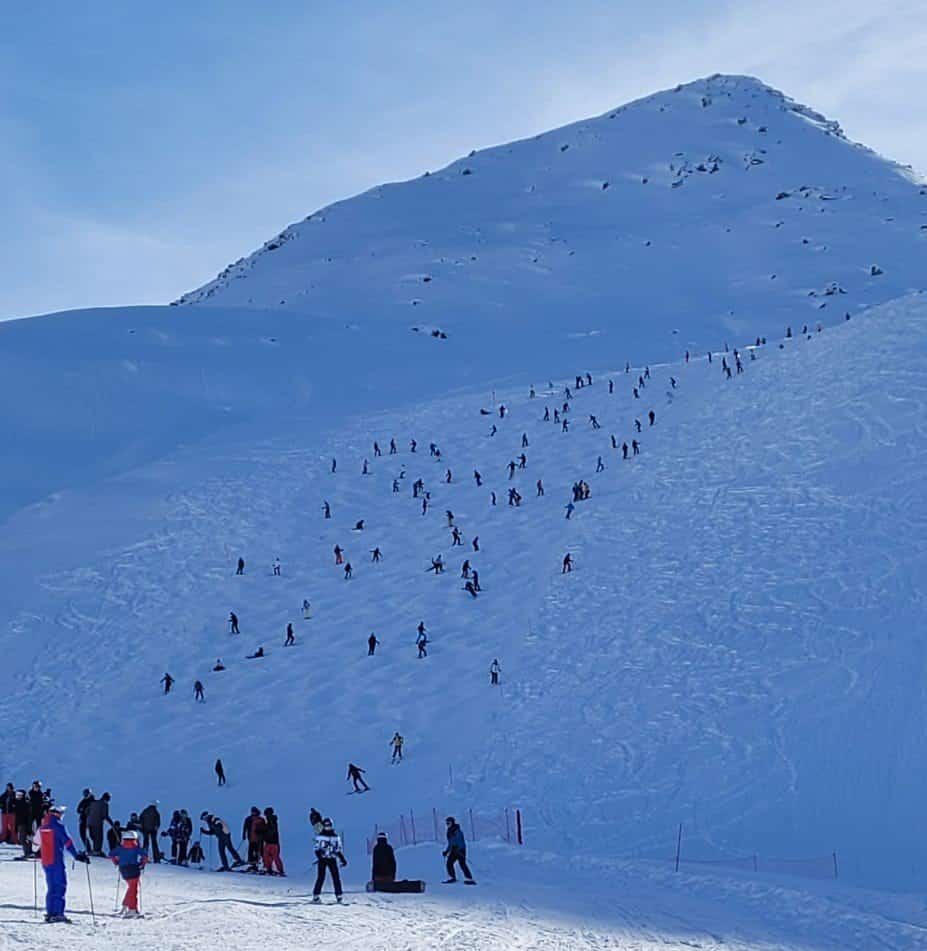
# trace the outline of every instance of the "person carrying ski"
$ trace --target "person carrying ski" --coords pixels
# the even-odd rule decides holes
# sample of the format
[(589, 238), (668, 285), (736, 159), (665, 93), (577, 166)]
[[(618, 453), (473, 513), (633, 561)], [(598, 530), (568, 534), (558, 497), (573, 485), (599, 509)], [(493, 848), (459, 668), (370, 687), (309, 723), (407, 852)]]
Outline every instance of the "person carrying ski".
[(230, 867), (228, 861), (228, 853), (233, 857), (231, 868), (238, 868), (245, 864), (238, 853), (233, 844), (229, 826), (222, 819), (204, 811), (199, 818), (206, 823), (206, 827), (201, 827), (201, 835), (214, 836), (217, 840), (219, 855), (221, 866), (219, 871), (228, 871)]
[(367, 642), (368, 646), (368, 656), (375, 656), (376, 648), (380, 643), (373, 632), (372, 632), (369, 637)]
[(78, 862), (89, 864), (89, 858), (86, 852), (78, 852), (61, 818), (65, 810), (64, 806), (52, 804), (42, 820), (39, 835), (42, 867), (45, 874), (47, 887), (45, 921), (49, 923), (70, 923), (65, 914), (67, 883), (64, 859), (65, 850)]
[(243, 575), (245, 567), (245, 562), (243, 558), (239, 557), (237, 562), (237, 566), (236, 575)]
[(240, 634), (239, 625), (239, 621), (238, 617), (234, 612), (230, 612), (229, 618), (230, 630), (230, 634)]
[(284, 646), (291, 646), (295, 644), (295, 635), (293, 627), (291, 622), (288, 622), (286, 629), (286, 636)]
[(217, 758), (214, 768), (217, 778), (217, 785), (221, 786), (226, 785), (226, 777), (223, 764), (220, 758)]
[(200, 680), (196, 680), (194, 686), (194, 698), (195, 702), (205, 702), (204, 688), (202, 683)]
[(342, 903), (342, 888), (338, 863), (343, 867), (347, 866), (347, 861), (344, 855), (341, 840), (335, 831), (331, 820), (326, 818), (322, 824), (322, 828), (315, 840), (315, 851), (318, 867), (317, 877), (313, 890), (313, 903), (319, 903), (321, 892), (327, 872), (331, 877), (337, 903)]
[(494, 659), (490, 667), (491, 685), (499, 685), (499, 676), (501, 672), (501, 667), (497, 659)]
[(161, 822), (161, 818), (157, 807), (159, 802), (155, 800), (143, 809), (140, 816), (140, 823), (143, 836), (143, 848), (147, 856), (150, 844), (152, 852), (152, 858), (155, 864), (160, 863), (162, 857), (157, 840)]
[(264, 824), (262, 857), (265, 874), (285, 876), (284, 867), (280, 855), (280, 844), (278, 818), (273, 808), (268, 806), (264, 810)]
[(446, 817), (446, 832), (447, 846), (442, 854), (446, 859), (446, 868), (448, 877), (444, 883), (449, 884), (457, 881), (455, 868), (455, 864), (459, 866), (465, 878), (465, 884), (476, 884), (471, 873), (466, 861), (466, 843), (462, 829), (453, 817)]
[(393, 763), (402, 761), (402, 751), (404, 742), (404, 738), (396, 731), (391, 741), (392, 757), (391, 762)]
[(367, 771), (350, 762), (348, 766), (347, 779), (352, 781), (355, 792), (362, 792), (369, 791), (369, 786), (363, 778), (363, 774)]
[(138, 833), (134, 831), (125, 831), (122, 837), (121, 843), (110, 852), (110, 859), (118, 868), (120, 876), (126, 883), (126, 892), (122, 901), (121, 916), (126, 917), (140, 917), (138, 906), (138, 895), (141, 873), (148, 860), (147, 850), (139, 847), (138, 840)]
[(165, 695), (169, 694), (173, 685), (174, 681), (170, 674), (166, 672), (164, 676), (159, 683), (164, 684), (164, 693)]

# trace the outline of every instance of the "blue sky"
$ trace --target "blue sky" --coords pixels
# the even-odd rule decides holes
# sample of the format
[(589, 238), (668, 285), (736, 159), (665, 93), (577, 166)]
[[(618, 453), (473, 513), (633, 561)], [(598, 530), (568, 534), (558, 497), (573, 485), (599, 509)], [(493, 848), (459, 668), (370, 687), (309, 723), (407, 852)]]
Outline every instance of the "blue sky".
[(315, 208), (383, 181), (410, 177), (478, 148), (533, 134), (711, 72), (751, 73), (840, 121), (850, 136), (927, 173), (927, 114), (921, 105), (927, 82), (927, 5), (921, 0), (768, 2), (764, 0), (652, 0), (645, 4), (592, 0), (511, 2), (481, 0), (389, 3), (251, 2), (40, 1), (0, 12), (0, 318), (84, 306), (165, 302), (213, 277), (218, 270)]

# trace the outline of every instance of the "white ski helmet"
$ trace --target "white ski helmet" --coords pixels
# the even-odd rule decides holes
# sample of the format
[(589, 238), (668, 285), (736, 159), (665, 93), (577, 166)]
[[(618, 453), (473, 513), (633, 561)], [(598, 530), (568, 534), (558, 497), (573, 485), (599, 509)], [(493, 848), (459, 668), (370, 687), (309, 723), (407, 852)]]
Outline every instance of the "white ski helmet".
[(139, 838), (138, 832), (134, 830), (127, 830), (122, 832), (122, 836), (123, 840), (133, 841), (137, 842)]

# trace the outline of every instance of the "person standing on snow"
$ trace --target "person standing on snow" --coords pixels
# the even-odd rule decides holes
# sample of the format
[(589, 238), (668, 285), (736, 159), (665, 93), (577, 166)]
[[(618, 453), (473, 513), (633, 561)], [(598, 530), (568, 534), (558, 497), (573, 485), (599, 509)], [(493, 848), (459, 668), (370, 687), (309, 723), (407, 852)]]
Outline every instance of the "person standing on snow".
[(154, 863), (160, 863), (162, 857), (157, 840), (161, 823), (161, 818), (157, 807), (159, 802), (155, 800), (142, 811), (140, 817), (141, 830), (144, 837), (143, 847), (147, 856), (150, 844)]
[(87, 827), (93, 847), (91, 854), (103, 857), (104, 823), (108, 823), (112, 828), (113, 822), (109, 814), (109, 805), (111, 798), (109, 792), (104, 792), (100, 799), (93, 800), (87, 807)]
[(65, 914), (67, 883), (63, 852), (67, 851), (78, 862), (89, 864), (89, 859), (85, 851), (78, 852), (61, 818), (65, 810), (64, 806), (52, 805), (43, 819), (39, 832), (41, 859), (47, 887), (45, 921), (49, 923), (70, 923)]
[(497, 659), (494, 659), (490, 667), (491, 685), (499, 685), (499, 676), (501, 672), (501, 667)]
[(563, 557), (562, 568), (562, 574), (571, 573), (573, 566), (573, 561), (570, 553), (568, 553)]
[(388, 840), (386, 832), (378, 832), (376, 839), (376, 844), (372, 853), (372, 872), (371, 877), (374, 884), (389, 884), (395, 881), (397, 870), (397, 865), (394, 851)]
[(230, 632), (232, 634), (240, 634), (239, 625), (239, 620), (237, 615), (232, 611), (229, 616)]
[(257, 871), (257, 866), (263, 855), (264, 837), (266, 822), (258, 808), (255, 806), (250, 809), (250, 813), (244, 820), (242, 838), (248, 843), (248, 863), (252, 871)]
[(380, 642), (379, 642), (374, 633), (371, 633), (368, 639), (368, 656), (374, 656), (375, 654), (376, 648)]
[(278, 819), (272, 807), (266, 807), (264, 811), (264, 827), (262, 856), (265, 874), (285, 876), (284, 866), (280, 857), (280, 844)]
[(194, 700), (197, 702), (204, 702), (205, 700), (203, 683), (199, 680), (196, 680), (194, 686)]
[(331, 877), (337, 903), (342, 903), (342, 888), (338, 863), (344, 868), (348, 863), (344, 856), (341, 840), (335, 831), (331, 820), (326, 818), (322, 824), (322, 828), (315, 840), (315, 851), (318, 867), (317, 877), (313, 890), (313, 903), (320, 903), (320, 896), (327, 872)]
[(237, 565), (236, 575), (243, 575), (245, 567), (245, 562), (243, 558), (239, 557)]
[(164, 676), (160, 682), (164, 687), (164, 694), (166, 695), (170, 693), (174, 683), (174, 679), (167, 671)]
[(461, 828), (453, 817), (446, 817), (446, 830), (447, 846), (442, 854), (446, 859), (446, 868), (448, 876), (444, 883), (448, 884), (457, 882), (455, 864), (459, 866), (465, 878), (465, 884), (476, 884), (471, 873), (466, 861), (466, 842)]
[(126, 917), (140, 917), (138, 906), (138, 893), (141, 873), (148, 860), (147, 850), (139, 847), (138, 840), (138, 833), (134, 831), (125, 831), (122, 837), (121, 843), (110, 852), (110, 859), (118, 868), (120, 875), (126, 883), (127, 887), (122, 903), (121, 916)]
[(201, 835), (214, 836), (217, 840), (219, 855), (221, 866), (220, 871), (229, 871), (228, 856), (229, 852), (233, 858), (232, 868), (238, 868), (245, 864), (238, 853), (233, 844), (229, 827), (223, 820), (204, 811), (200, 816), (201, 820), (206, 822), (206, 827), (201, 827)]
[(402, 751), (404, 742), (404, 738), (396, 731), (391, 741), (392, 757), (391, 763), (402, 762)]
[(291, 646), (295, 644), (295, 636), (292, 624), (291, 622), (288, 622), (286, 629), (286, 636), (284, 646)]
[(87, 818), (90, 805), (94, 800), (94, 796), (90, 788), (83, 789), (83, 796), (78, 805), (76, 810), (79, 820), (79, 836), (85, 851), (90, 852), (91, 848), (87, 825)]
[(220, 758), (217, 758), (214, 768), (217, 778), (217, 785), (221, 786), (226, 785), (226, 777), (223, 764)]

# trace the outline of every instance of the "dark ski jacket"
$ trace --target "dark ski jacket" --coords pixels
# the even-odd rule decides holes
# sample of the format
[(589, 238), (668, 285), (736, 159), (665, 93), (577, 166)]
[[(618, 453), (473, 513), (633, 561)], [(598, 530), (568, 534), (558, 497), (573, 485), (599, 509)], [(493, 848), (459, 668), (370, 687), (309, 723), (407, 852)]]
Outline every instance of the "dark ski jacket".
[(161, 818), (157, 808), (153, 804), (146, 807), (140, 814), (140, 823), (142, 832), (156, 833), (160, 827), (161, 823)]
[(466, 851), (466, 844), (463, 832), (458, 823), (454, 823), (447, 828), (447, 848), (446, 855), (451, 853), (465, 855)]
[(104, 822), (109, 822), (112, 826), (112, 821), (109, 814), (109, 802), (104, 798), (94, 800), (87, 806), (87, 825), (93, 827), (102, 827)]
[(31, 827), (32, 817), (31, 807), (28, 798), (24, 797), (15, 800), (14, 807), (15, 822), (18, 827)]
[(372, 877), (375, 881), (379, 879), (395, 880), (397, 865), (394, 851), (391, 845), (384, 839), (379, 839), (374, 847), (372, 855)]
[(276, 814), (272, 814), (265, 817), (265, 828), (263, 838), (264, 844), (269, 845), (280, 845), (278, 820)]
[(90, 794), (81, 799), (76, 809), (77, 815), (82, 822), (86, 824), (87, 820), (87, 815), (90, 804), (95, 801), (94, 795)]

